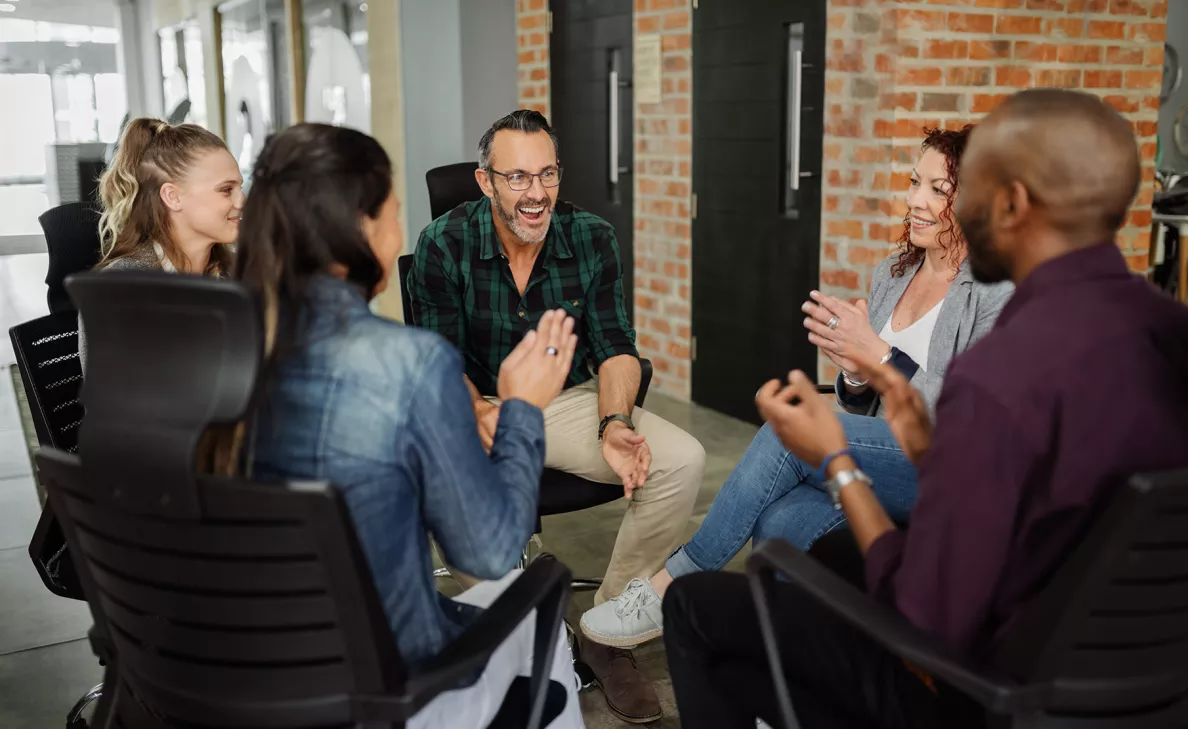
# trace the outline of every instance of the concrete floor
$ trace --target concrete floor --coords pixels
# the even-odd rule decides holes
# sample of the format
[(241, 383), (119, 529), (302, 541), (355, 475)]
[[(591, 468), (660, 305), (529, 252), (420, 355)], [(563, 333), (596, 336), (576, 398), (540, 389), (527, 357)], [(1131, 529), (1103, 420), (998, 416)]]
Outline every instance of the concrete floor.
[[(704, 517), (717, 492), (747, 448), (757, 428), (712, 411), (658, 395), (649, 396), (647, 408), (682, 428), (699, 439), (707, 451), (706, 470), (694, 515), (686, 530), (686, 537), (691, 536)], [(573, 514), (548, 517), (543, 520), (542, 539), (546, 548), (572, 569), (575, 575), (600, 577), (606, 568), (626, 503), (616, 502)], [(660, 729), (676, 729), (680, 726), (662, 641), (655, 641), (635, 651), (637, 663), (644, 674), (654, 681), (664, 712), (662, 721), (649, 725)], [(601, 692), (594, 688), (581, 693), (582, 705), (588, 729), (624, 728), (629, 726), (610, 713)], [(593, 591), (575, 594), (568, 613), (570, 624), (575, 626), (581, 614), (593, 605)], [(730, 563), (729, 569), (742, 569), (749, 546)]]
[[(0, 350), (0, 616), (0, 726), (4, 729), (54, 729), (63, 726), (66, 713), (77, 698), (102, 678), (85, 636), (91, 620), (85, 604), (56, 597), (43, 587), (27, 555), (27, 546), (40, 510), (29, 462), (29, 443), (21, 427), (16, 393), (9, 370), (12, 349)], [(689, 404), (653, 394), (647, 407), (700, 439), (707, 451), (706, 473), (694, 517), (686, 529), (690, 536), (705, 514), (715, 494), (745, 450), (756, 430), (753, 426)], [(573, 514), (545, 518), (542, 537), (545, 547), (581, 577), (600, 577), (605, 569), (626, 503), (621, 501)], [(6, 332), (11, 325), (44, 313), (43, 259), (0, 256), (0, 280), (36, 281), (39, 286), (6, 287), (0, 287), (8, 296), (0, 296), (0, 326)], [(655, 683), (665, 710), (663, 720), (650, 726), (665, 729), (680, 727), (661, 641), (636, 650), (637, 664)], [(600, 692), (595, 688), (582, 692), (582, 707), (589, 729), (629, 726), (611, 715)], [(577, 593), (568, 612), (572, 625), (592, 604), (593, 592)], [(740, 569), (745, 552), (730, 565)], [(442, 584), (443, 592), (457, 589), (451, 584)]]

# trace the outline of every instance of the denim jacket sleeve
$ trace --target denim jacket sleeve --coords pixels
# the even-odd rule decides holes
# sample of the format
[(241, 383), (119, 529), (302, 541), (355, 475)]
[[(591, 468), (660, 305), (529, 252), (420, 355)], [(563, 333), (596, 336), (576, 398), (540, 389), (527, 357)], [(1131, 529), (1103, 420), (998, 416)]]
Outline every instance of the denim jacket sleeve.
[(538, 408), (516, 399), (503, 402), (492, 451), (489, 456), (481, 446), (470, 396), (464, 384), (460, 354), (444, 345), (434, 348), (423, 364), (423, 377), (411, 400), (410, 417), (418, 463), (426, 523), (451, 565), (482, 580), (500, 578), (514, 567), (535, 526), (545, 450), (543, 415)]

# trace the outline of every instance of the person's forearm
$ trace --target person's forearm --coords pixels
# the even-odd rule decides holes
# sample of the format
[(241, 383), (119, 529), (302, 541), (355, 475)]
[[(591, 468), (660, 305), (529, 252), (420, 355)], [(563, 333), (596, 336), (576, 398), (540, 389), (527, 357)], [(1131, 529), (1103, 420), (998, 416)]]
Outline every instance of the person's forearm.
[[(878, 501), (871, 487), (860, 481), (853, 481), (840, 490), (840, 499), (842, 507), (861, 552), (865, 555), (872, 544), (879, 538), (896, 527)], [(838, 472), (857, 468), (857, 464), (848, 456), (842, 456), (835, 459), (829, 464), (827, 476), (832, 479)]]
[(599, 393), (598, 402), (600, 419), (616, 414), (631, 415), (641, 382), (641, 368), (638, 358), (628, 355), (620, 355), (607, 360), (599, 369)]

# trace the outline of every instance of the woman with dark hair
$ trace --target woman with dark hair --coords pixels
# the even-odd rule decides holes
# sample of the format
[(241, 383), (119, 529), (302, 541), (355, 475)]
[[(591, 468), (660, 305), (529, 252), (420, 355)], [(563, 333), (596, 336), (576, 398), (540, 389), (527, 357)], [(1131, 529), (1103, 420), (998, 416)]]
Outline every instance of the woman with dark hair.
[[(872, 478), (877, 496), (895, 521), (905, 522), (916, 499), (916, 471), (900, 449), (873, 390), (869, 388), (851, 357), (862, 352), (867, 360), (889, 362), (906, 375), (933, 411), (951, 359), (989, 332), (1013, 289), (1009, 284), (984, 285), (973, 280), (966, 257), (966, 242), (953, 214), (959, 166), (972, 125), (959, 131), (927, 130), (911, 180), (899, 250), (880, 263), (872, 276), (869, 308), (863, 301), (853, 304), (814, 290), (803, 307), (809, 339), (842, 370), (835, 386), (850, 449), (863, 471)], [(594, 641), (625, 648), (663, 635), (661, 599), (674, 578), (695, 572), (721, 569), (749, 542), (781, 537), (803, 550), (844, 522), (844, 514), (835, 508), (816, 471), (785, 449), (769, 426), (765, 424), (723, 486), (693, 539), (670, 556), (665, 569), (648, 579), (633, 580), (622, 595), (588, 611), (580, 622), (584, 633)]]
[[(490, 455), (482, 448), (458, 352), (437, 334), (406, 327), (372, 314), (368, 302), (386, 287), (403, 244), (389, 158), (375, 139), (349, 128), (300, 123), (269, 138), (254, 165), (252, 191), (244, 210), (235, 275), (264, 302), (267, 359), (262, 400), (245, 427), (233, 436), (221, 433), (210, 468), (222, 474), (246, 459), (254, 477), (267, 480), (324, 480), (341, 488), (398, 647), (413, 676), (451, 642), (516, 577), (513, 569), (534, 529), (544, 452), (543, 410), (562, 389), (576, 344), (572, 320), (559, 311), (548, 312), (505, 361), (499, 373), (499, 394), (504, 402)], [(498, 650), (473, 685), (442, 694), (414, 716), (409, 727), (487, 726), (515, 677), (530, 673), (535, 620), (529, 618)], [(431, 536), (457, 568), (487, 580), (453, 601), (436, 592), (430, 554)], [(554, 727), (582, 727), (567, 642), (562, 634), (550, 674), (569, 691), (569, 702)], [(253, 444), (247, 459), (238, 456), (241, 441)]]

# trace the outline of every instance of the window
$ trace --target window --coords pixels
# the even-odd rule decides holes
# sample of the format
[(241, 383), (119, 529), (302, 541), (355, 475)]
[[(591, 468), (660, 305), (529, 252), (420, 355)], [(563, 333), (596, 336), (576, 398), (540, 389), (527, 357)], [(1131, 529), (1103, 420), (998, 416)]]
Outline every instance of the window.
[[(34, 236), (42, 233), (36, 218), (58, 198), (58, 190), (46, 190), (47, 164), (55, 143), (108, 143), (116, 141), (126, 112), (125, 85), (118, 68), (117, 54), (120, 37), (118, 28), (31, 20), (26, 18), (0, 18), (0, 43), (6, 46), (0, 65), (0, 98), (20, 103), (0, 103), (0, 211), (0, 255), (6, 251), (4, 236)], [(116, 7), (112, 4), (113, 22)]]

